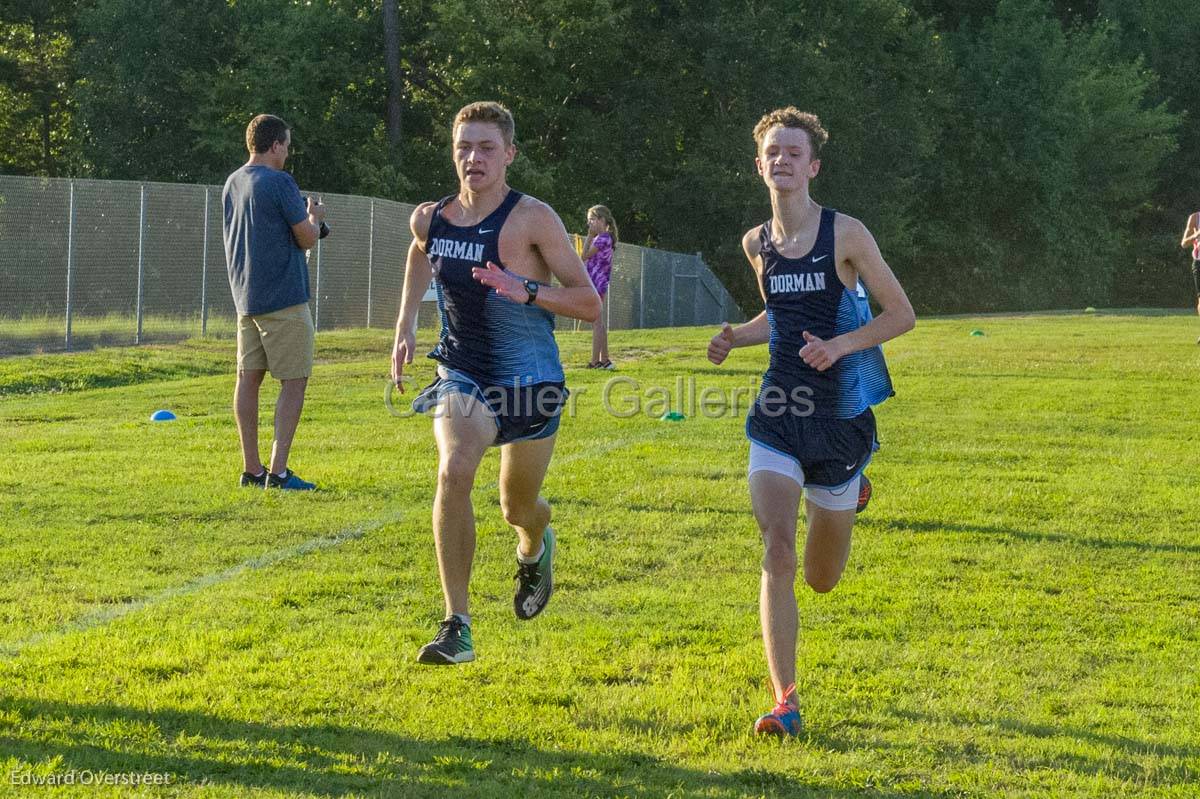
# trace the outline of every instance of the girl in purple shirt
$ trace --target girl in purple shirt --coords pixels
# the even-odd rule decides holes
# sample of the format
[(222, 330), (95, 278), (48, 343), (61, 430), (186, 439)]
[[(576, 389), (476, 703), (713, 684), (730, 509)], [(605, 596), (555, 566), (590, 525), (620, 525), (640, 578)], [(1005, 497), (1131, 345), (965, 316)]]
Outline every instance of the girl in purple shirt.
[(599, 318), (593, 324), (593, 344), (592, 359), (587, 368), (614, 369), (613, 364), (609, 358), (607, 336), (607, 290), (610, 280), (614, 248), (617, 240), (617, 226), (611, 211), (603, 205), (595, 205), (587, 211), (588, 234), (584, 243), (584, 254), (586, 270), (597, 292), (605, 304)]
[[(1181, 247), (1192, 247), (1193, 269), (1193, 275), (1197, 298), (1197, 312), (1200, 313), (1200, 211), (1189, 215), (1181, 243)], [(1196, 343), (1200, 344), (1200, 338)]]

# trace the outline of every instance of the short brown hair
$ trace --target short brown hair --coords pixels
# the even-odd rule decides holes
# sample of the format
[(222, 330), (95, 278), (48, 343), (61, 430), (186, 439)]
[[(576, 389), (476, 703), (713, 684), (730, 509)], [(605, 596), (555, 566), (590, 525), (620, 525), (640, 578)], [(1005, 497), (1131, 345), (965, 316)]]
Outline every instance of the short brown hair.
[(282, 143), (287, 141), (287, 134), (290, 128), (281, 118), (268, 114), (260, 114), (252, 119), (246, 128), (246, 144), (249, 152), (257, 154), (269, 151), (275, 142)]
[(499, 129), (506, 145), (511, 145), (515, 137), (515, 122), (511, 111), (499, 102), (491, 101), (481, 101), (469, 104), (460, 109), (456, 115), (452, 127), (452, 131), (462, 124), (470, 122), (481, 122), (495, 124)]
[(769, 130), (776, 126), (802, 129), (808, 134), (813, 160), (818, 157), (823, 146), (828, 140), (829, 136), (816, 115), (808, 112), (803, 112), (793, 106), (774, 110), (764, 115), (755, 126), (753, 134), (757, 149), (761, 149), (762, 142)]

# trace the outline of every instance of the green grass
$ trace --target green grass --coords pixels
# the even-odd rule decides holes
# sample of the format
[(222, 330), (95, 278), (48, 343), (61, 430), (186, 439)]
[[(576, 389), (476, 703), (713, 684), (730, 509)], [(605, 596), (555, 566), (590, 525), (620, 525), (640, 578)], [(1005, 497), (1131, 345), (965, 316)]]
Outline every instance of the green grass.
[[(543, 617), (521, 624), (510, 611), (514, 539), (497, 510), (495, 453), (486, 458), (475, 491), (480, 540), (472, 586), (478, 662), (449, 670), (418, 666), (414, 653), (431, 636), (442, 609), (429, 520), (436, 457), (428, 420), (390, 416), (384, 405), (390, 335), (376, 331), (320, 334), (320, 357), (292, 461), (325, 490), (305, 497), (235, 489), (240, 466), (230, 409), (232, 342), (0, 360), (0, 795), (224, 797), (443, 796), (498, 797), (1195, 797), (1200, 779), (1200, 529), (1196, 321), (1186, 316), (1104, 315), (933, 319), (887, 348), (899, 395), (877, 409), (883, 448), (870, 468), (877, 494), (856, 529), (852, 559), (840, 586), (827, 596), (801, 591), (800, 687), (807, 730), (784, 744), (751, 738), (749, 724), (770, 705), (756, 612), (760, 545), (747, 502), (742, 414), (674, 422), (606, 416), (599, 401), (607, 374), (585, 371), (587, 335), (560, 335), (578, 415), (564, 422), (545, 492), (554, 506), (561, 547), (556, 595)], [(727, 391), (756, 385), (766, 351), (737, 351), (721, 369), (702, 360), (708, 329), (616, 332), (617, 375), (674, 390), (676, 375)], [(10, 773), (171, 772), (171, 788), (19, 788)], [(152, 425), (150, 411), (171, 407), (181, 420)]]
[[(26, 316), (19, 318), (0, 317), (0, 355), (57, 352), (65, 349), (65, 318), (63, 314)], [(84, 350), (100, 346), (117, 346), (134, 344), (137, 333), (136, 315), (131, 314), (111, 313), (97, 316), (74, 316), (72, 320), (72, 350)], [(202, 323), (198, 313), (190, 316), (171, 316), (148, 314), (143, 319), (142, 342), (175, 342), (201, 334)], [(211, 313), (207, 323), (207, 336), (232, 337), (236, 334), (236, 320), (230, 315)]]

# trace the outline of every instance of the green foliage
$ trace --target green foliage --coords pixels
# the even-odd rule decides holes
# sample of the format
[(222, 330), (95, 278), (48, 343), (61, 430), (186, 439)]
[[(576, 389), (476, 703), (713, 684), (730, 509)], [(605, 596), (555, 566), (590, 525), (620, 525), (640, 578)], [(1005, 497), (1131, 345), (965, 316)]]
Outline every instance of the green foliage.
[(225, 78), (236, 32), (229, 24), (225, 0), (201, 0), (185, 3), (145, 3), (138, 0), (94, 0), (80, 15), (81, 36), (78, 46), (79, 91), (79, 128), (96, 177), (191, 182), (210, 180), (215, 176), (205, 168), (206, 134), (212, 123), (203, 100), (212, 90), (212, 84)]
[(747, 310), (762, 303), (740, 247), (741, 232), (771, 216), (768, 195), (755, 171), (752, 127), (763, 113), (790, 103), (818, 112), (831, 135), (813, 191), (818, 200), (865, 220), (893, 253), (906, 250), (921, 164), (933, 155), (937, 117), (928, 111), (939, 102), (936, 89), (944, 58), (934, 34), (899, 3), (891, 0), (858, 0), (854, 2), (767, 3), (749, 9), (716, 3), (696, 14), (680, 10), (676, 17), (642, 22), (651, 35), (648, 85), (631, 87), (633, 109), (646, 109), (646, 115), (629, 127), (631, 135), (645, 136), (645, 149), (653, 153), (643, 177), (630, 173), (624, 181), (635, 194), (634, 206), (647, 218), (648, 236), (666, 248), (703, 251)]
[(72, 47), (71, 27), (75, 4), (66, 0), (4, 0), (0, 5), (0, 171), (18, 174), (66, 175), (80, 168), (79, 149), (69, 130), (73, 104), (70, 92), (69, 57)]
[(955, 54), (954, 92), (957, 108), (970, 110), (944, 140), (939, 160), (931, 165), (939, 192), (927, 196), (924, 216), (933, 223), (921, 229), (922, 253), (939, 263), (961, 262), (953, 273), (934, 269), (919, 275), (917, 296), (940, 296), (949, 307), (968, 309), (1041, 308), (1103, 303), (1126, 294), (1114, 279), (1128, 255), (1129, 231), (1152, 190), (1156, 167), (1175, 146), (1173, 135), (1179, 120), (1161, 106), (1145, 108), (1150, 81), (1141, 64), (1121, 61), (1109, 28), (1101, 26), (1065, 30), (1048, 15), (1044, 0), (1001, 0), (995, 16), (964, 27), (947, 39)]
[(244, 159), (243, 128), (254, 113), (275, 112), (293, 125), (296, 145), (290, 167), (304, 187), (411, 201), (442, 196), (456, 184), (447, 154), (450, 117), (464, 102), (500, 98), (517, 114), (519, 152), (511, 183), (550, 202), (573, 230), (581, 230), (585, 208), (600, 201), (615, 210), (625, 240), (703, 254), (747, 310), (758, 306), (757, 290), (738, 247), (741, 232), (768, 216), (767, 195), (754, 169), (750, 130), (762, 112), (790, 103), (818, 112), (832, 134), (813, 193), (819, 201), (864, 219), (922, 311), (1170, 302), (1186, 283), (1176, 242), (1200, 172), (1200, 126), (1181, 124), (1196, 107), (1194, 77), (1200, 67), (1200, 5), (1182, 0), (993, 0), (969, 4), (930, 0), (779, 0), (737, 5), (708, 0), (646, 4), (617, 0), (426, 0), (398, 4), (403, 135), (400, 148), (389, 146), (384, 119), (387, 93), (381, 0), (209, 0), (180, 4), (103, 0), (86, 2), (5, 0), (0, 47), (0, 168), (16, 172), (215, 183)]
[(1185, 258), (1177, 245), (1187, 216), (1200, 208), (1196, 187), (1200, 181), (1200, 134), (1197, 77), (1200, 73), (1200, 4), (1186, 0), (1140, 0), (1117, 2), (1106, 0), (1100, 4), (1105, 17), (1116, 24), (1121, 46), (1127, 58), (1142, 58), (1157, 77), (1148, 96), (1152, 103), (1162, 103), (1185, 120), (1177, 131), (1178, 146), (1171, 156), (1161, 161), (1157, 171), (1158, 186), (1145, 201), (1147, 208), (1135, 230), (1137, 253), (1124, 264), (1128, 283), (1146, 287), (1143, 301), (1165, 306), (1191, 297), (1191, 280), (1180, 266)]

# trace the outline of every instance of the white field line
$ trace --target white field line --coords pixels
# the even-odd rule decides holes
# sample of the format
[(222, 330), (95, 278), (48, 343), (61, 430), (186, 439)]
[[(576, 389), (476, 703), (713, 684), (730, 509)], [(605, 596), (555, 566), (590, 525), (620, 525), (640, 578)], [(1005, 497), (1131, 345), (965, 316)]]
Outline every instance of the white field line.
[[(392, 509), (378, 517), (346, 528), (334, 535), (317, 536), (299, 544), (274, 550), (248, 559), (227, 569), (199, 577), (181, 585), (164, 589), (132, 602), (102, 606), (52, 630), (36, 634), (12, 643), (0, 643), (0, 658), (13, 658), (31, 648), (60, 640), (70, 635), (102, 626), (132, 613), (184, 596), (191, 595), (231, 580), (246, 572), (265, 568), (312, 553), (336, 548), (346, 543), (360, 539), (388, 525), (402, 520), (412, 509)], [(654, 438), (674, 428), (660, 428), (647, 435), (612, 440), (551, 461), (552, 468), (613, 451)], [(496, 488), (499, 482), (493, 481), (481, 488), (485, 491)]]

